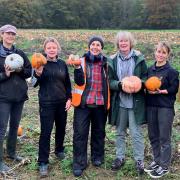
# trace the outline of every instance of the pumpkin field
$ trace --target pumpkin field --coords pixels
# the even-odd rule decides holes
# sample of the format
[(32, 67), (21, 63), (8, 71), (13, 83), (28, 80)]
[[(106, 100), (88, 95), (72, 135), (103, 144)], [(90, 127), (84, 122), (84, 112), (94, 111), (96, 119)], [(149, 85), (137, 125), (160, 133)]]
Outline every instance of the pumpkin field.
[[(151, 179), (146, 173), (139, 177), (135, 169), (132, 149), (131, 138), (127, 130), (128, 135), (126, 141), (127, 145), (126, 156), (126, 162), (122, 169), (116, 172), (111, 171), (111, 164), (115, 156), (115, 140), (116, 136), (115, 132), (115, 128), (107, 124), (106, 129), (105, 162), (101, 167), (97, 168), (93, 166), (89, 160), (89, 165), (80, 178), (75, 178), (72, 173), (72, 151), (73, 149), (72, 144), (73, 126), (72, 128), (73, 120), (73, 106), (68, 113), (65, 142), (65, 152), (66, 156), (64, 160), (60, 161), (57, 159), (54, 153), (54, 130), (51, 139), (51, 151), (49, 159), (50, 160), (49, 167), (49, 176), (44, 180), (68, 180), (72, 179), (99, 180), (127, 180), (140, 179), (145, 180)], [(61, 50), (60, 57), (66, 61), (69, 55), (72, 54), (82, 56), (85, 51), (87, 51), (87, 42), (91, 35), (101, 35), (105, 42), (103, 53), (108, 56), (113, 55), (116, 51), (114, 43), (115, 36), (118, 31), (116, 30), (49, 30), (41, 29), (27, 30), (23, 29), (18, 31), (16, 42), (16, 46), (22, 49), (28, 56), (30, 60), (33, 53), (36, 52), (42, 52), (43, 43), (46, 37), (55, 37), (61, 44)], [(40, 178), (39, 175), (37, 162), (38, 150), (38, 144), (40, 132), (38, 96), (38, 87), (34, 88), (29, 85), (29, 92), (28, 90), (29, 99), (25, 104), (20, 124), (22, 128), (22, 132), (21, 136), (18, 136), (17, 153), (23, 156), (24, 160), (20, 163), (12, 162), (5, 158), (5, 162), (13, 169), (7, 174), (1, 174), (0, 179), (15, 180), (13, 179), (22, 180), (35, 180)], [(170, 62), (174, 68), (180, 72), (180, 31), (178, 30), (151, 31), (145, 30), (135, 31), (131, 31), (135, 36), (137, 40), (136, 49), (140, 51), (145, 56), (148, 66), (153, 63), (154, 54), (154, 45), (159, 41), (168, 41), (171, 45), (173, 52)], [(172, 140), (172, 163), (169, 174), (162, 179), (167, 180), (176, 180), (180, 179), (180, 91), (177, 96), (177, 101), (175, 105), (175, 111), (176, 113), (173, 125)], [(151, 149), (147, 133), (147, 125), (143, 125), (143, 129), (145, 141), (145, 166), (151, 161)], [(72, 84), (73, 86), (73, 68), (69, 66), (69, 70)], [(88, 147), (88, 151), (90, 155), (90, 151)], [(3, 148), (6, 148), (5, 143)]]

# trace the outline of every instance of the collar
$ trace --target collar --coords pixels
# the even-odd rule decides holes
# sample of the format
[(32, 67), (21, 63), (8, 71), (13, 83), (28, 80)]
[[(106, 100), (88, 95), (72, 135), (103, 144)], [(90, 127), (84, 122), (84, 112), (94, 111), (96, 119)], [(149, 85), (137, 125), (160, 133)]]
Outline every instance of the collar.
[(163, 69), (169, 68), (170, 66), (169, 62), (167, 60), (166, 64), (165, 64), (162, 66), (158, 66), (157, 68), (156, 63), (155, 61), (154, 65), (153, 63), (152, 70), (157, 71)]
[(129, 60), (136, 55), (135, 54), (135, 53), (133, 49), (131, 49), (131, 50), (127, 56), (123, 56), (120, 52), (119, 50), (118, 55), (118, 56), (122, 61)]
[(5, 57), (11, 54), (16, 52), (16, 49), (14, 45), (9, 49), (5, 47), (4, 47), (2, 43), (0, 43), (0, 55), (1, 57)]

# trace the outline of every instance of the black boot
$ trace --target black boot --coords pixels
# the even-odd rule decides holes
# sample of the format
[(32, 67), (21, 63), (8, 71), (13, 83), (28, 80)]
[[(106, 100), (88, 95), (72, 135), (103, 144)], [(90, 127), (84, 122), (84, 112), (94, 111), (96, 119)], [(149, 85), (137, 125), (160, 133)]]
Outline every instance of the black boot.
[(17, 137), (18, 136), (14, 137), (10, 136), (12, 137), (10, 137), (8, 136), (6, 144), (7, 148), (7, 157), (13, 160), (17, 161), (21, 161), (24, 159), (22, 157), (17, 155), (16, 152)]
[(0, 172), (6, 172), (10, 170), (10, 169), (3, 161), (3, 141), (0, 141)]

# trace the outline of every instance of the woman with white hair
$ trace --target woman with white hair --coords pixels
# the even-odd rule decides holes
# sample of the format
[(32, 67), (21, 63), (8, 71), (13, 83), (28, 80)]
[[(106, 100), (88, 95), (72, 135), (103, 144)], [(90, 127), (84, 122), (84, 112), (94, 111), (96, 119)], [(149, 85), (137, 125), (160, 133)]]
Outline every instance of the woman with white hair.
[[(112, 164), (112, 170), (118, 170), (124, 165), (125, 161), (125, 147), (126, 149), (125, 141), (126, 131), (128, 127), (132, 138), (133, 151), (136, 167), (138, 173), (142, 174), (144, 170), (144, 162), (143, 164), (144, 156), (144, 147), (143, 136), (141, 130), (141, 124), (145, 123), (145, 102), (143, 84), (146, 78), (147, 74), (147, 67), (143, 55), (137, 51), (133, 49), (135, 44), (135, 40), (133, 36), (130, 32), (122, 31), (117, 34), (116, 39), (117, 52), (112, 58), (109, 62), (109, 66), (108, 68), (109, 72), (109, 76), (111, 95), (111, 106), (109, 118), (111, 124), (116, 126), (117, 133), (116, 144), (116, 157)], [(126, 85), (123, 79), (131, 76), (135, 76), (139, 78), (142, 86), (139, 91), (131, 91), (129, 92), (124, 89)]]
[(9, 130), (7, 140), (7, 157), (13, 160), (21, 161), (23, 157), (17, 156), (16, 151), (17, 133), (20, 120), (24, 103), (28, 98), (27, 93), (28, 87), (25, 79), (31, 77), (31, 65), (27, 57), (23, 51), (17, 48), (13, 45), (16, 37), (17, 31), (16, 27), (8, 24), (1, 27), (0, 30), (2, 40), (0, 43), (0, 172), (4, 171), (5, 172), (10, 169), (3, 161), (3, 143), (5, 136), (6, 131), (8, 122), (9, 122)]

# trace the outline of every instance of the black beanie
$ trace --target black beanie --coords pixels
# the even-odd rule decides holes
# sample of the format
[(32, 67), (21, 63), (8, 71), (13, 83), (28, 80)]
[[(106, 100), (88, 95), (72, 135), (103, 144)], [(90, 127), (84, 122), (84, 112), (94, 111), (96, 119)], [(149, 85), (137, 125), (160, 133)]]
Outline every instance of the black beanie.
[(90, 49), (90, 46), (93, 41), (99, 41), (101, 44), (103, 50), (104, 47), (104, 43), (102, 37), (98, 36), (92, 36), (89, 41), (88, 46)]

